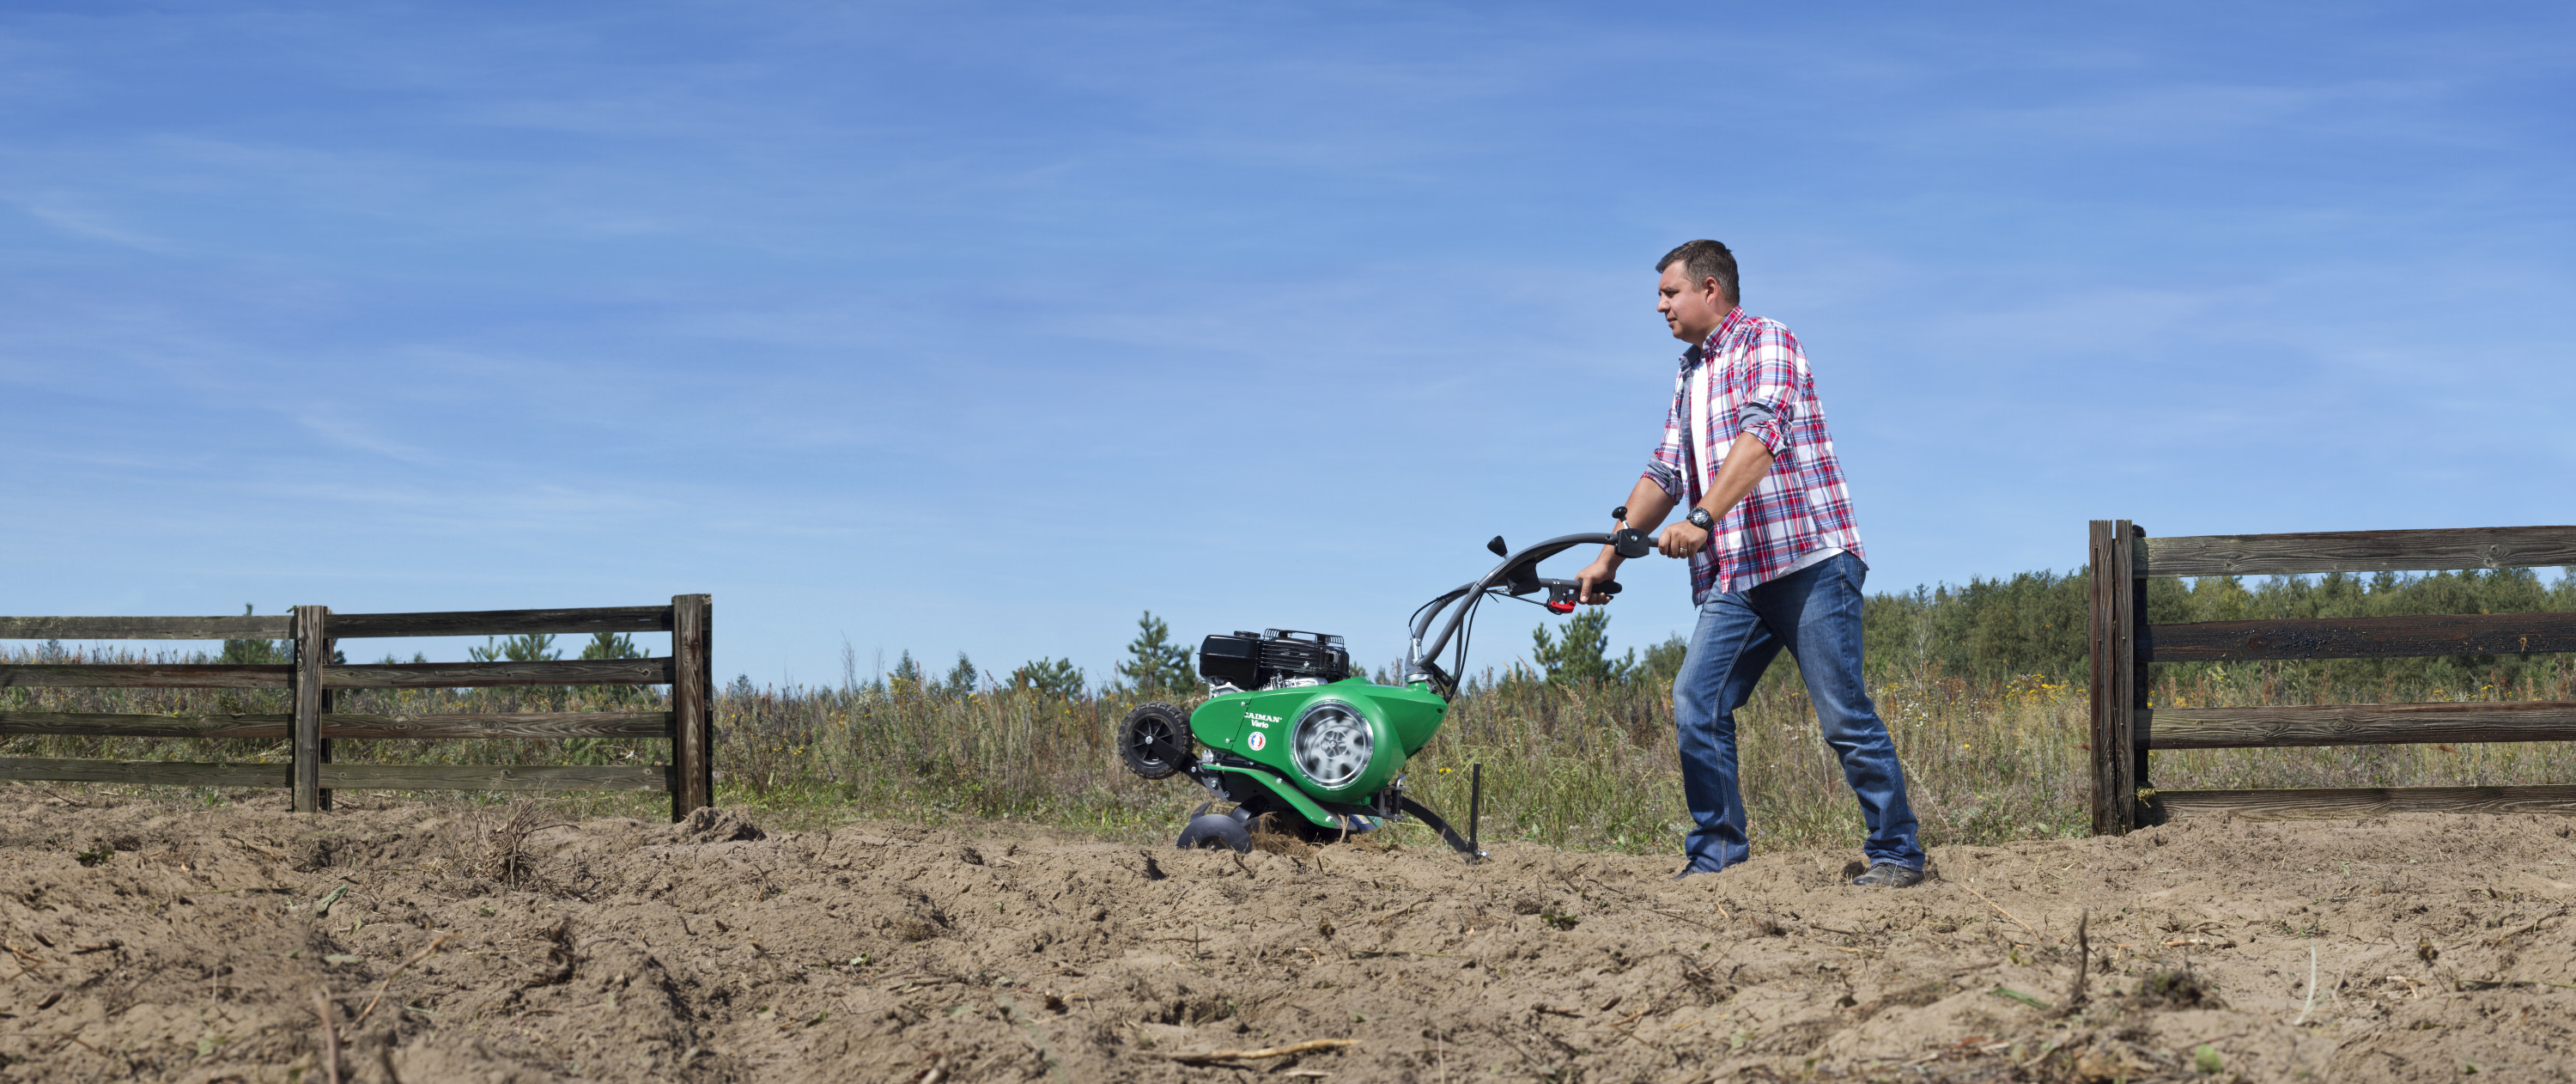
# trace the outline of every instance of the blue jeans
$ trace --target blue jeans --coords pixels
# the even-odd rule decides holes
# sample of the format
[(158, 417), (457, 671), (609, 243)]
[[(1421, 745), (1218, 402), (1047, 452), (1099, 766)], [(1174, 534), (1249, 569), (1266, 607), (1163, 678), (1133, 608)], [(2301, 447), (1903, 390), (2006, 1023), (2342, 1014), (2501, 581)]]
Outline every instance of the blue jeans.
[(1742, 591), (1715, 595), (1703, 604), (1673, 691), (1685, 795), (1696, 825), (1684, 844), (1692, 872), (1716, 871), (1749, 858), (1745, 811), (1740, 794), (1734, 711), (1748, 701), (1765, 670), (1784, 645), (1799, 664), (1828, 745), (1837, 753), (1847, 780), (1856, 793), (1868, 832), (1863, 851), (1872, 865), (1889, 862), (1920, 870), (1925, 861), (1892, 739), (1864, 689), (1862, 679), (1862, 589), (1866, 567), (1847, 551), (1811, 567)]

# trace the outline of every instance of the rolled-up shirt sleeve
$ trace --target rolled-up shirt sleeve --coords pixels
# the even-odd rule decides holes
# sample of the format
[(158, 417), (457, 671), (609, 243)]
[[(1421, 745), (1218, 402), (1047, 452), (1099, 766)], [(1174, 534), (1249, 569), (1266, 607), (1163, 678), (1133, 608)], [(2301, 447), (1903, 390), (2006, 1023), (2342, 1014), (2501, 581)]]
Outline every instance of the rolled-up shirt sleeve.
[(1795, 349), (1778, 341), (1766, 341), (1758, 345), (1751, 356), (1747, 396), (1737, 411), (1738, 433), (1753, 435), (1776, 460), (1789, 450), (1802, 365)]
[(1677, 377), (1673, 402), (1669, 410), (1661, 441), (1651, 455), (1642, 477), (1657, 484), (1668, 496), (1678, 500), (1685, 499), (1685, 444), (1689, 422), (1685, 409), (1685, 385), (1682, 378)]

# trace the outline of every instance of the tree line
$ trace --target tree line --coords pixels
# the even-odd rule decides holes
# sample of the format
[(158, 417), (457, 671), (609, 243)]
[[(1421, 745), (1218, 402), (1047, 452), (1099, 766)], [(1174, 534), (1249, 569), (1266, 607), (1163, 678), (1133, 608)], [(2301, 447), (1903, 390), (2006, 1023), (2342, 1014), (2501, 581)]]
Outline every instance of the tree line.
[[(2033, 678), (2081, 684), (2089, 673), (2088, 575), (2080, 568), (2063, 573), (2046, 570), (1867, 597), (1863, 614), (1864, 655), (1872, 682), (1932, 676), (1990, 686)], [(2389, 573), (2147, 580), (2147, 619), (2152, 625), (2213, 621), (2576, 611), (2576, 573), (2545, 583), (2532, 568), (2414, 574)], [(2569, 658), (2555, 655), (2459, 655), (2439, 657), (2258, 664), (2267, 680), (2350, 694), (2364, 689), (2469, 692), (2487, 688), (2546, 687), (2568, 674)], [(1668, 682), (1679, 670), (1688, 644), (1681, 633), (1642, 651), (1607, 654), (1608, 610), (1588, 607), (1554, 627), (1535, 628), (1525, 677), (1555, 683)], [(2228, 674), (2231, 663), (2159, 664), (2152, 679), (2176, 686)]]
[[(1868, 596), (1863, 609), (1864, 650), (1871, 681), (1956, 679), (1987, 687), (2034, 679), (2081, 684), (2089, 671), (2087, 574), (2078, 570), (2042, 571)], [(2148, 621), (2157, 624), (2231, 620), (2576, 611), (2576, 574), (2545, 583), (2534, 569), (2249, 578), (2150, 579), (2147, 596)], [(1095, 689), (1084, 671), (1066, 659), (1040, 658), (998, 675), (979, 668), (963, 651), (944, 675), (932, 673), (908, 653), (877, 683), (900, 693), (955, 697), (996, 689), (1028, 690), (1066, 698), (1100, 695), (1183, 695), (1200, 690), (1191, 647), (1173, 640), (1166, 621), (1146, 611), (1113, 674)], [(2553, 655), (2458, 656), (2261, 664), (2266, 680), (2337, 690), (2469, 691), (2565, 680), (2569, 660)], [(1668, 683), (1681, 667), (1688, 646), (1683, 632), (1645, 648), (1609, 653), (1607, 608), (1585, 607), (1569, 618), (1534, 628), (1528, 655), (1496, 669), (1490, 681), (1565, 684)], [(2165, 664), (2152, 679), (2176, 686), (2230, 673), (2230, 664)], [(1383, 683), (1399, 679), (1387, 666), (1373, 676)]]

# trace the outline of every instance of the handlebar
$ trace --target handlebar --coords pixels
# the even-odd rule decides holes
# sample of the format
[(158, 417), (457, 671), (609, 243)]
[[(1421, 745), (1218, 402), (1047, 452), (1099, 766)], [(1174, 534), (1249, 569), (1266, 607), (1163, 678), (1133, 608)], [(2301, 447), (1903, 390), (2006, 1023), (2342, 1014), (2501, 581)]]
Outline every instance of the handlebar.
[[(1510, 596), (1525, 595), (1544, 588), (1550, 591), (1549, 609), (1570, 613), (1580, 588), (1575, 580), (1541, 579), (1532, 574), (1535, 565), (1566, 550), (1588, 544), (1609, 546), (1624, 559), (1642, 557), (1653, 551), (1653, 538), (1642, 530), (1624, 527), (1614, 532), (1588, 532), (1555, 537), (1510, 554), (1483, 577), (1441, 595), (1424, 607), (1412, 628), (1406, 669), (1428, 674), (1455, 692), (1455, 680), (1434, 665), (1482, 594), (1502, 586)], [(1445, 611), (1449, 619), (1426, 647), (1423, 636)], [(1614, 581), (1594, 585), (1596, 595), (1615, 595), (1620, 588)]]
[[(1544, 604), (1549, 610), (1560, 614), (1571, 613), (1580, 599), (1582, 585), (1576, 580), (1542, 578), (1533, 582), (1548, 590), (1548, 598)], [(1603, 581), (1593, 585), (1593, 593), (1602, 597), (1615, 596), (1621, 589), (1621, 585), (1615, 581)]]

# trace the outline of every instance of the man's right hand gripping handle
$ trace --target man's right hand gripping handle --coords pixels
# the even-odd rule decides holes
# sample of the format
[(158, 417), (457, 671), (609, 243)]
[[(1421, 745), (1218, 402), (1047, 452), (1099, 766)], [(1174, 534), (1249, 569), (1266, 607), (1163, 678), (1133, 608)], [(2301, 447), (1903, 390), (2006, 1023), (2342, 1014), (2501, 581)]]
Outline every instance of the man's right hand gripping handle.
[(1629, 557), (1642, 556), (1651, 551), (1654, 540), (1644, 531), (1628, 527), (1626, 522), (1628, 509), (1623, 505), (1612, 513), (1619, 526), (1610, 545), (1605, 546), (1599, 557), (1579, 572), (1576, 579), (1579, 586), (1578, 601), (1584, 604), (1595, 605), (1606, 603), (1617, 588), (1614, 577), (1619, 564)]

